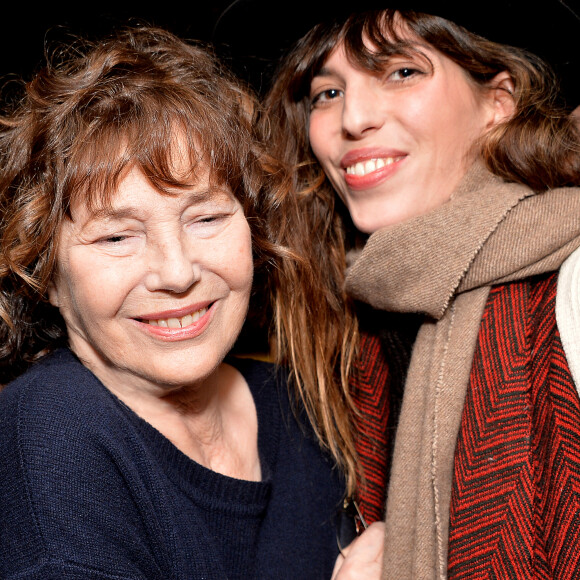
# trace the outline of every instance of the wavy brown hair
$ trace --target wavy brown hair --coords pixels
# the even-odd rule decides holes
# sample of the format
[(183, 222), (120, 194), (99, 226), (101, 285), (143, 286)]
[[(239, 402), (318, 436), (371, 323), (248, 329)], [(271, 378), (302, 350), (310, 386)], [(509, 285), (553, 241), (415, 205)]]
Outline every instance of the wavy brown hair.
[(291, 310), (284, 305), (277, 306), (278, 357), (290, 360), (295, 370), (294, 378), (311, 417), (318, 426), (320, 436), (347, 471), (349, 492), (354, 490), (358, 474), (352, 426), (355, 412), (349, 394), (349, 377), (353, 371), (358, 339), (358, 332), (354, 306), (344, 291), (346, 252), (352, 241), (352, 227), (348, 215), (311, 151), (307, 132), (310, 109), (310, 83), (337, 45), (342, 44), (353, 65), (374, 75), (380, 75), (391, 56), (415, 52), (419, 47), (410, 38), (426, 43), (462, 67), (475, 86), (484, 91), (499, 72), (508, 71), (514, 83), (515, 114), (510, 119), (490, 132), (481, 143), (481, 155), (491, 171), (509, 181), (523, 183), (540, 192), (554, 187), (580, 184), (580, 147), (578, 131), (568, 112), (560, 104), (558, 84), (553, 72), (537, 57), (519, 49), (491, 42), (439, 17), (420, 13), (383, 10), (352, 15), (347, 21), (319, 24), (299, 41), (279, 67), (265, 101), (269, 116), (265, 122), (273, 154), (292, 167), (297, 214), (291, 217), (293, 228), (287, 228), (284, 243), (300, 252), (311, 256), (311, 265), (297, 273), (292, 301), (292, 316), (285, 316)]
[[(63, 220), (70, 218), (70, 204), (79, 198), (87, 204), (106, 203), (127, 171), (137, 166), (156, 188), (167, 194), (196, 183), (196, 164), (210, 162), (211, 183), (228, 185), (242, 206), (252, 232), (255, 268), (254, 311), (267, 312), (270, 289), (264, 284), (271, 270), (294, 258), (275, 243), (279, 225), (273, 220), (285, 198), (285, 171), (265, 152), (256, 130), (257, 103), (253, 94), (229, 73), (206, 46), (183, 41), (163, 29), (136, 26), (116, 32), (108, 38), (92, 43), (81, 41), (57, 50), (54, 57), (24, 88), (24, 94), (0, 119), (0, 383), (5, 383), (22, 373), (31, 363), (67, 341), (66, 328), (57, 310), (46, 301), (47, 288), (54, 274), (57, 236)], [(172, 161), (181, 143), (187, 144), (191, 169), (187, 175), (176, 175)]]

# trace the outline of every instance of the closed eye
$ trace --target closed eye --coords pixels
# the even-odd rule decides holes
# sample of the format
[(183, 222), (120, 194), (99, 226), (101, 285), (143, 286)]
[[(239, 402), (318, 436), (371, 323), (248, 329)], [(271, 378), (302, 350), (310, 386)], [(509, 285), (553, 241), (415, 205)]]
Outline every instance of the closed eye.
[(127, 239), (128, 236), (124, 235), (114, 235), (116, 236), (112, 236), (98, 240), (101, 242), (114, 244), (119, 243)]
[(193, 235), (200, 238), (209, 238), (219, 234), (221, 232), (228, 226), (234, 213), (228, 211), (227, 213), (211, 214), (200, 216), (190, 221), (188, 226), (188, 230)]
[(93, 243), (103, 251), (118, 256), (126, 256), (132, 254), (137, 251), (138, 245), (143, 236), (136, 233), (120, 233), (116, 234), (106, 235), (100, 238), (96, 239)]

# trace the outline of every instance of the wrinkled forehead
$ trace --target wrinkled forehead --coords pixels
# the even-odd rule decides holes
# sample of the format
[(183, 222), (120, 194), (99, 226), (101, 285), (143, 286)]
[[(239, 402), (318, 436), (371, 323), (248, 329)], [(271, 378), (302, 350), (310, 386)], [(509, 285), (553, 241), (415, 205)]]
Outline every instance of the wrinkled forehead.
[(143, 219), (168, 212), (178, 215), (187, 210), (196, 207), (206, 209), (220, 207), (234, 208), (239, 203), (228, 186), (213, 184), (209, 182), (209, 166), (200, 164), (198, 174), (186, 184), (185, 181), (180, 187), (168, 186), (159, 187), (146, 176), (140, 168), (133, 166), (119, 180), (118, 186), (107, 195), (94, 195), (90, 204), (87, 197), (79, 196), (71, 206), (69, 219), (81, 227), (89, 223), (128, 219)]
[(81, 205), (92, 211), (99, 211), (110, 206), (111, 202), (121, 183), (131, 172), (138, 171), (161, 193), (174, 196), (181, 191), (199, 187), (207, 189), (214, 188), (223, 184), (224, 178), (214, 170), (213, 155), (211, 148), (205, 146), (199, 137), (188, 132), (176, 129), (168, 140), (142, 139), (132, 131), (102, 133), (88, 141), (76, 159), (69, 160), (69, 197), (71, 206)]

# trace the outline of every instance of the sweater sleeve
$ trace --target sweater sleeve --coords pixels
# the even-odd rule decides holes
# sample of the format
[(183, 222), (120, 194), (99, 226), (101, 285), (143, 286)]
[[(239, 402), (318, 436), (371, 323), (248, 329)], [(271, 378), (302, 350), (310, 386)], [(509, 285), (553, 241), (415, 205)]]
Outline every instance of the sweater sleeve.
[[(162, 524), (155, 519), (155, 511), (148, 503), (151, 494), (146, 477), (137, 477), (134, 468), (137, 447), (130, 435), (107, 409), (110, 399), (97, 382), (91, 383), (89, 374), (73, 364), (57, 372), (41, 367), (19, 379), (0, 393), (0, 557), (0, 576), (3, 580), (69, 578), (106, 579), (162, 579), (160, 560), (164, 554)], [(62, 373), (67, 373), (67, 381), (62, 381)]]

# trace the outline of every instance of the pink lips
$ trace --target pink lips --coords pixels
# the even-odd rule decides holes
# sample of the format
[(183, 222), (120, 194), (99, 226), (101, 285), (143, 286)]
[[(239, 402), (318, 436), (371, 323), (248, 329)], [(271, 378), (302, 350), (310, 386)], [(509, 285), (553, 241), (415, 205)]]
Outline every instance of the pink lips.
[[(366, 148), (349, 151), (342, 159), (340, 164), (344, 171), (344, 176), (346, 184), (353, 190), (363, 190), (371, 188), (392, 177), (398, 170), (407, 157), (407, 153), (399, 150), (379, 148)], [(394, 160), (364, 175), (359, 175), (346, 172), (347, 168), (358, 163), (364, 163), (374, 159)]]
[[(179, 309), (144, 315), (135, 321), (143, 331), (165, 341), (180, 341), (194, 338), (202, 334), (212, 318), (218, 301), (214, 302), (206, 302)], [(179, 319), (199, 311), (206, 308), (208, 309), (199, 319), (184, 327), (180, 328), (170, 328), (162, 326), (155, 326), (145, 321), (175, 318)]]

